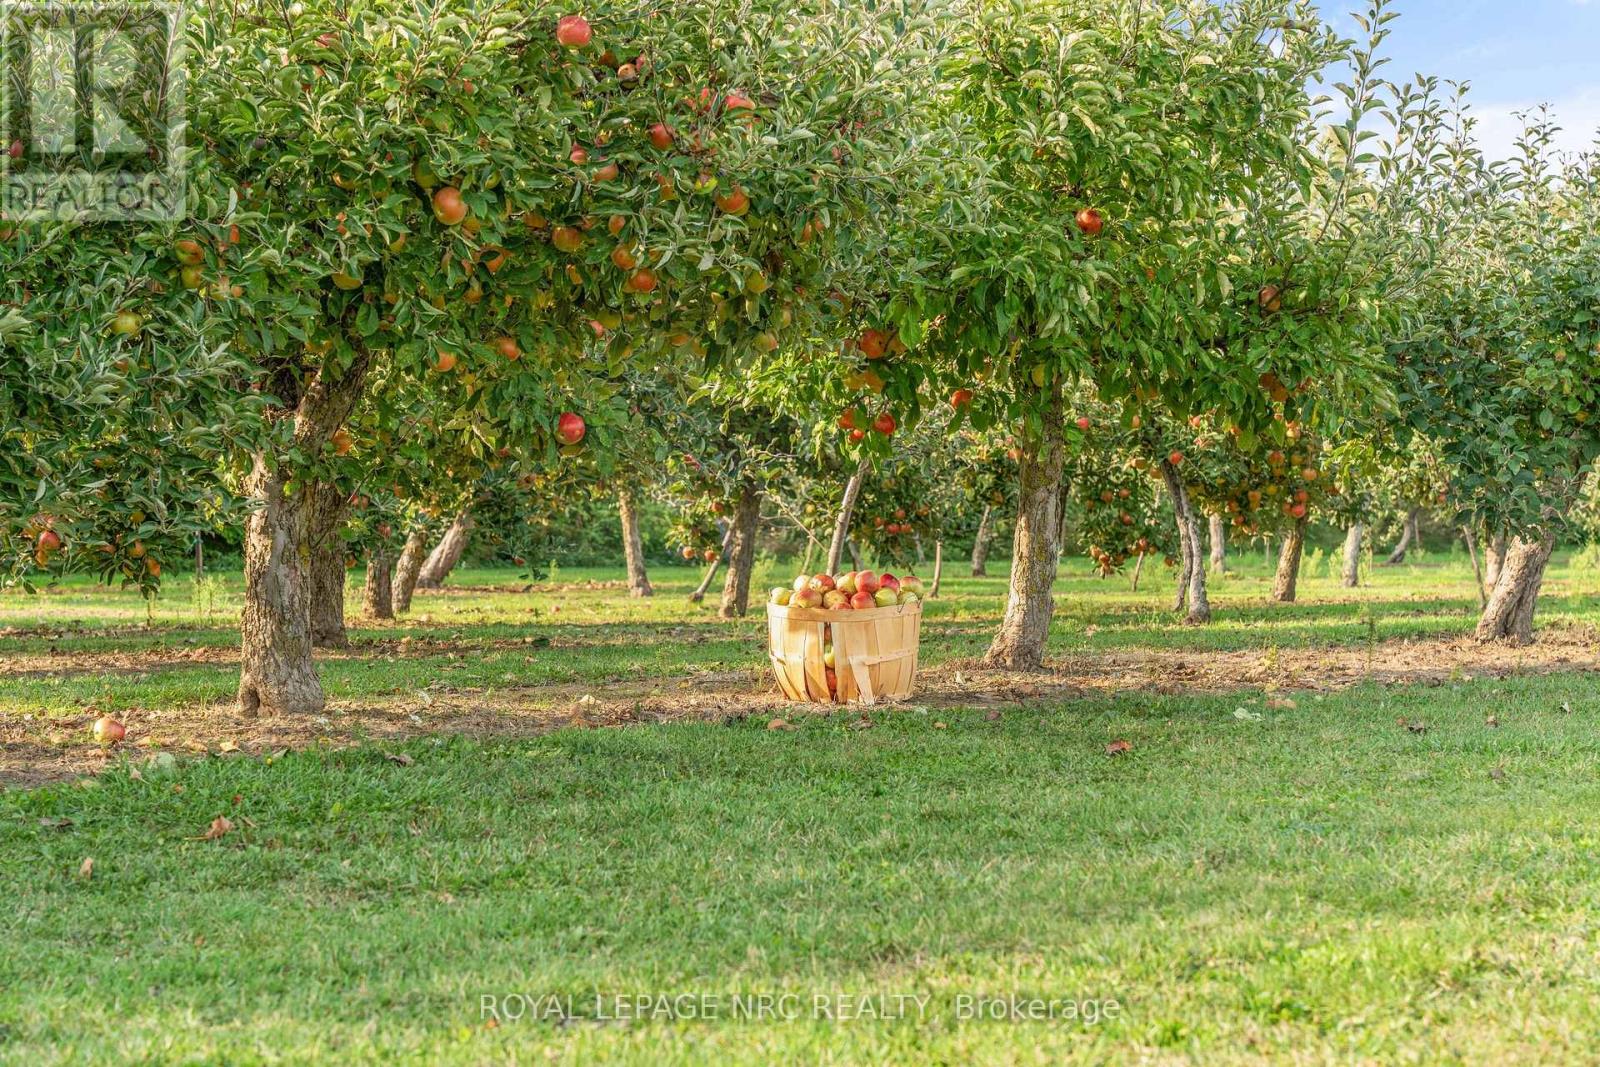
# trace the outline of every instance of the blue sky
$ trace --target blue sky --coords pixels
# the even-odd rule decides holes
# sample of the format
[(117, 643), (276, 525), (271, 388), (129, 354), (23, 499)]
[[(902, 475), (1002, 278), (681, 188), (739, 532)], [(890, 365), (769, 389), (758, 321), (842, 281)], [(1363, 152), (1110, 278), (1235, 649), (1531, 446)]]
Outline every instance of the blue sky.
[[(1600, 123), (1600, 0), (1393, 0), (1392, 9), (1403, 13), (1389, 26), (1393, 31), (1383, 50), (1392, 59), (1385, 72), (1395, 80), (1419, 72), (1472, 83), (1473, 112), (1480, 118), (1479, 137), (1489, 154), (1502, 157), (1510, 154), (1518, 126), (1513, 113), (1541, 103), (1550, 103), (1563, 130), (1558, 146), (1569, 149), (1590, 148)], [(1323, 0), (1327, 14), (1365, 8), (1364, 0)], [(1337, 25), (1354, 34), (1354, 24), (1342, 17)]]

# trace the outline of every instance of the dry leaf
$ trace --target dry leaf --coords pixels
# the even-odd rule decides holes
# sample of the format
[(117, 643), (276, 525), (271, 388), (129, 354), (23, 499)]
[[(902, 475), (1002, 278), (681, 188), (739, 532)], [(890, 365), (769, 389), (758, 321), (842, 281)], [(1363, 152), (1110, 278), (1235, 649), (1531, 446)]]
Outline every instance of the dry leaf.
[(40, 817), (39, 822), (41, 827), (53, 829), (64, 829), (73, 825), (73, 821), (70, 817), (61, 816), (59, 817)]
[(1504, 780), (1506, 776), (1504, 769), (1500, 766), (1496, 766), (1490, 770), (1489, 775), (1492, 780)]
[(94, 862), (93, 857), (85, 857), (80, 866), (78, 873), (79, 877), (87, 880), (92, 877)]
[(941, 721), (936, 721), (932, 724), (934, 729), (938, 729), (940, 730), (947, 729), (947, 724)]
[(999, 709), (995, 709), (988, 712), (985, 717), (985, 721), (992, 722), (997, 722), (1001, 721), (1003, 717), (1002, 713)]
[(142, 780), (143, 776), (137, 767), (129, 766), (128, 771), (128, 776), (130, 780), (137, 781)]
[(862, 730), (871, 728), (874, 724), (867, 716), (863, 715), (862, 717), (847, 724), (847, 728), (855, 730)]
[(218, 745), (218, 753), (227, 753), (240, 751), (240, 746), (236, 741), (230, 740), (225, 740)]
[(1271, 710), (1292, 710), (1296, 708), (1297, 704), (1293, 699), (1287, 698), (1279, 698), (1275, 697), (1268, 700), (1265, 706)]
[(223, 836), (234, 828), (234, 824), (224, 816), (220, 815), (214, 819), (206, 833), (201, 836), (198, 840), (216, 840)]
[(767, 731), (784, 731), (793, 730), (794, 726), (782, 718), (775, 718), (770, 720), (767, 726)]
[(1133, 747), (1131, 742), (1125, 739), (1119, 739), (1107, 745), (1105, 749), (1106, 755), (1113, 757), (1130, 752)]
[(404, 753), (392, 753), (384, 752), (383, 755), (387, 760), (402, 766), (412, 766), (415, 762), (414, 758)]
[(1500, 723), (1498, 719), (1497, 715), (1491, 714), (1485, 720), (1485, 725), (1488, 727), (1499, 727)]

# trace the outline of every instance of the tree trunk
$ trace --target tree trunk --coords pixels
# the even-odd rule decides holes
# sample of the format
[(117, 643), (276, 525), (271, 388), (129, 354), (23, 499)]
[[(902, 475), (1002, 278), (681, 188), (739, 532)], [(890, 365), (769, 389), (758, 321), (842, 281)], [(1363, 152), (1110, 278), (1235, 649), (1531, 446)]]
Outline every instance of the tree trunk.
[(1006, 613), (985, 658), (986, 665), (1016, 670), (1036, 670), (1042, 667), (1053, 609), (1053, 587), (1058, 567), (1059, 508), (1064, 462), (1064, 443), (1061, 384), (1056, 380), (1043, 418), (1042, 439), (1025, 445), (1019, 464), (1019, 496)]
[(1401, 538), (1385, 562), (1385, 565), (1396, 565), (1403, 563), (1409, 551), (1414, 548), (1420, 548), (1419, 519), (1420, 508), (1410, 508), (1404, 522)]
[(1206, 583), (1205, 555), (1202, 545), (1199, 517), (1191, 502), (1185, 485), (1175, 466), (1165, 458), (1160, 461), (1164, 482), (1171, 497), (1180, 539), (1180, 564), (1174, 611), (1186, 611), (1184, 622), (1191, 624), (1206, 624), (1212, 618)]
[(1522, 645), (1532, 641), (1534, 612), (1543, 577), (1555, 543), (1553, 530), (1548, 530), (1540, 540), (1530, 542), (1519, 536), (1511, 539), (1498, 578), (1477, 626), (1476, 635), (1480, 641), (1503, 641)]
[(194, 550), (194, 570), (195, 578), (197, 582), (203, 578), (205, 573), (203, 541), (197, 534), (195, 539)]
[(624, 488), (618, 495), (618, 508), (623, 537), (624, 550), (630, 596), (640, 598), (653, 596), (653, 591), (647, 575), (639, 518), (632, 491)]
[(864, 457), (859, 462), (856, 471), (846, 483), (828, 554), (826, 572), (830, 575), (838, 574), (848, 539), (854, 510), (869, 466), (868, 460)]
[[(237, 699), (244, 714), (315, 714), (325, 707), (326, 699), (312, 660), (309, 500), (286, 497), (284, 489), (291, 472), (266, 454), (256, 454), (245, 490), (255, 506), (245, 526), (245, 586), (241, 628), (241, 676)], [(343, 425), (361, 394), (371, 355), (362, 350), (341, 375), (331, 378), (319, 371), (297, 400), (294, 410), (293, 447), (313, 455), (325, 448), (334, 432)]]
[(745, 480), (741, 485), (732, 528), (733, 535), (719, 616), (723, 618), (743, 617), (748, 612), (750, 583), (759, 531), (762, 494), (760, 486), (752, 480)]
[(1506, 530), (1502, 528), (1494, 534), (1485, 546), (1484, 583), (1486, 590), (1492, 590), (1497, 586), (1508, 553), (1509, 541)]
[(257, 454), (245, 490), (256, 506), (246, 521), (244, 541), (244, 602), (242, 616), (241, 678), (238, 694), (239, 709), (247, 714), (314, 714), (324, 710), (326, 698), (313, 666), (310, 618), (311, 576), (307, 548), (307, 517), (304, 502), (284, 496), (285, 477), (272, 468), (265, 456)]
[(990, 544), (993, 537), (993, 506), (985, 505), (975, 539), (971, 561), (971, 577), (987, 577), (986, 565)]
[(1462, 525), (1461, 530), (1468, 552), (1474, 575), (1480, 612), (1487, 606), (1487, 593), (1484, 583), (1483, 571), (1478, 550), (1477, 537), (1471, 523)]
[(404, 614), (409, 612), (422, 565), (427, 551), (427, 530), (425, 524), (418, 522), (411, 529), (396, 565), (392, 586), (393, 608), (396, 614)]
[(1146, 556), (1146, 553), (1140, 552), (1137, 557), (1136, 563), (1131, 578), (1131, 591), (1137, 593)]
[(1276, 602), (1288, 603), (1296, 601), (1298, 579), (1308, 521), (1302, 518), (1295, 522), (1283, 542), (1271, 597)]
[(1359, 586), (1360, 576), (1360, 567), (1364, 530), (1363, 523), (1355, 522), (1348, 527), (1343, 552), (1342, 582), (1345, 588), (1355, 588)]
[(936, 539), (935, 544), (934, 565), (932, 580), (927, 593), (929, 599), (939, 596), (942, 579), (943, 556), (942, 549), (942, 540)]
[(350, 646), (344, 616), (346, 573), (345, 547), (341, 533), (348, 496), (335, 485), (323, 484), (312, 487), (309, 520), (309, 533), (311, 548), (311, 622), (313, 645), (317, 648), (343, 649)]
[(364, 591), (364, 606), (366, 617), (385, 620), (394, 619), (393, 587), (390, 562), (387, 549), (380, 548), (368, 554)]
[(847, 552), (851, 558), (853, 569), (859, 571), (864, 569), (864, 562), (858, 546), (853, 538), (847, 540), (846, 545)]
[(699, 603), (703, 601), (704, 597), (720, 568), (722, 560), (720, 556), (712, 561), (700, 585), (690, 596), (691, 603)]
[(420, 589), (441, 589), (444, 580), (459, 562), (465, 549), (469, 534), (475, 524), (469, 512), (464, 510), (459, 513), (438, 544), (424, 561), (417, 584)]
[(1221, 574), (1226, 571), (1226, 527), (1223, 517), (1217, 514), (1213, 514), (1208, 517), (1209, 521), (1209, 535), (1210, 543), (1209, 568), (1212, 573)]

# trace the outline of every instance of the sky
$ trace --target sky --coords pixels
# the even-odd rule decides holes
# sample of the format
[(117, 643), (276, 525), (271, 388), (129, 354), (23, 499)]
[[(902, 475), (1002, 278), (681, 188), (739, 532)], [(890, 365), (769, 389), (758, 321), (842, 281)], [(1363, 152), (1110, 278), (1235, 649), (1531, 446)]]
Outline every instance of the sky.
[[(1470, 102), (1479, 122), (1477, 133), (1487, 155), (1497, 158), (1510, 157), (1520, 125), (1514, 113), (1548, 103), (1562, 129), (1556, 147), (1573, 150), (1592, 147), (1600, 121), (1600, 0), (1392, 0), (1391, 8), (1402, 15), (1388, 26), (1393, 31), (1382, 50), (1391, 60), (1383, 74), (1396, 81), (1418, 72), (1471, 83)], [(1323, 0), (1323, 10), (1346, 34), (1357, 34), (1355, 23), (1335, 13), (1366, 8), (1366, 0)]]

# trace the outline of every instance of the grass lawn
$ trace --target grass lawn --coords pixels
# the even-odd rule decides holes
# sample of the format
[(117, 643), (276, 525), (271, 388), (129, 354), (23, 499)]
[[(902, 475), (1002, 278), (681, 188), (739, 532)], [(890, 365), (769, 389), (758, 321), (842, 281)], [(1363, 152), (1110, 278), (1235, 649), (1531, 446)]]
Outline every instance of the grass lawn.
[[(0, 793), (0, 1061), (20, 1063), (1001, 1062), (1588, 1062), (1600, 1038), (1600, 829), (1600, 676), (1578, 662), (1565, 669), (1296, 692), (1242, 683), (1230, 691), (1120, 693), (974, 707), (910, 707), (878, 713), (789, 714), (794, 730), (769, 731), (765, 715), (609, 729), (564, 729), (517, 740), (435, 734), (289, 752), (172, 759), (140, 751), (92, 778)], [(462, 575), (476, 590), (425, 597), (408, 623), (358, 630), (355, 654), (324, 665), (335, 698), (375, 700), (416, 689), (457, 663), (491, 688), (655, 672), (668, 680), (707, 663), (748, 667), (758, 631), (682, 601), (693, 574), (661, 574), (662, 596), (642, 606), (580, 574), (524, 594), (509, 573)], [(1160, 610), (1168, 590), (1065, 575), (1053, 654), (1078, 657), (1357, 646), (1455, 638), (1471, 626), (1471, 580), (1460, 560), (1389, 571), (1353, 596), (1314, 576), (1287, 611), (1261, 602), (1266, 571), (1258, 558), (1218, 588), (1219, 624), (1203, 631), (1178, 627)], [(0, 599), (0, 722), (76, 716), (86, 700), (207, 705), (230, 692), (228, 660), (231, 592), (207, 620), (175, 594), (149, 616), (138, 601), (75, 586), (52, 596)], [(924, 635), (934, 663), (976, 653), (1005, 593), (997, 578), (951, 582)], [(1564, 564), (1554, 572), (1541, 623), (1591, 638), (1600, 614), (1600, 574)], [(1050, 1020), (967, 1019), (974, 998), (1054, 1000)], [(107, 676), (107, 656), (168, 666)], [(736, 1016), (763, 995), (782, 1019)], [(876, 1006), (897, 1018), (827, 1018)], [(512, 646), (529, 634), (552, 642), (534, 654)], [(216, 840), (200, 839), (220, 814), (233, 828)]]

